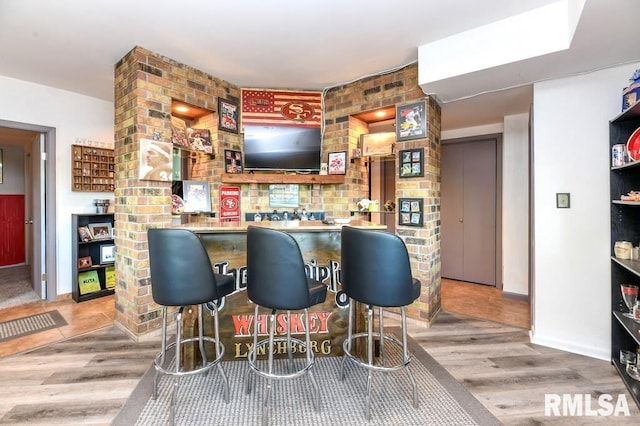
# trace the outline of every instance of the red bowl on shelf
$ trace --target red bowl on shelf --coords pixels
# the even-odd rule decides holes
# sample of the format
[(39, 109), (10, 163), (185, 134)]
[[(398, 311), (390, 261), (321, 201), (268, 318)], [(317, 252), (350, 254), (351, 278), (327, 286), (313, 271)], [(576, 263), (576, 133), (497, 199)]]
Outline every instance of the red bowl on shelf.
[(629, 158), (633, 161), (636, 161), (640, 159), (640, 126), (632, 133), (627, 142), (627, 150)]

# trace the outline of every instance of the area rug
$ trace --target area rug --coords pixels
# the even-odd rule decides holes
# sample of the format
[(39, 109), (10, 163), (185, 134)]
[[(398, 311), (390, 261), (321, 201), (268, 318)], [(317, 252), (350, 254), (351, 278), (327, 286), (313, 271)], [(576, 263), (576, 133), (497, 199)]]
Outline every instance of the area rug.
[[(319, 413), (313, 409), (311, 387), (308, 377), (274, 382), (270, 403), (270, 425), (312, 425), (327, 424), (344, 426), (377, 425), (483, 425), (501, 425), (499, 421), (440, 365), (414, 341), (409, 338), (409, 348), (414, 357), (410, 365), (418, 387), (419, 406), (416, 410), (412, 404), (410, 383), (405, 372), (384, 373), (374, 372), (372, 393), (371, 420), (367, 421), (364, 416), (366, 373), (364, 369), (349, 362), (345, 381), (340, 380), (341, 357), (317, 357), (313, 372), (321, 391), (321, 401)], [(200, 374), (182, 378), (180, 382), (175, 425), (218, 425), (241, 426), (262, 424), (262, 403), (267, 380), (254, 375), (253, 393), (246, 394), (243, 380), (247, 365), (244, 361), (228, 361), (221, 363), (230, 383), (230, 402), (225, 405), (221, 376), (214, 367), (207, 376)], [(172, 379), (163, 376), (159, 382), (159, 394), (156, 400), (151, 399), (155, 371), (151, 366), (111, 425), (153, 425), (168, 424)], [(399, 354), (388, 357), (390, 362)], [(276, 360), (283, 365), (285, 360)]]
[(1, 342), (55, 328), (67, 325), (67, 323), (60, 313), (54, 310), (21, 318), (0, 322), (0, 342)]
[(0, 309), (11, 307), (41, 300), (39, 296), (34, 292), (31, 286), (31, 282), (29, 277), (30, 269), (30, 265), (21, 265), (3, 268), (0, 268)]

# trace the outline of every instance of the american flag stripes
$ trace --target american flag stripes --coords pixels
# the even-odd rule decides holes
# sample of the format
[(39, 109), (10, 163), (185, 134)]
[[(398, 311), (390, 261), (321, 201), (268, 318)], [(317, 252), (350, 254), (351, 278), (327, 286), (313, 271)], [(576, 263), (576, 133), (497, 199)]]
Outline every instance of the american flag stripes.
[(242, 89), (242, 101), (241, 112), (243, 125), (271, 125), (305, 127), (320, 128), (322, 121), (322, 93), (311, 91), (270, 90), (262, 89)]

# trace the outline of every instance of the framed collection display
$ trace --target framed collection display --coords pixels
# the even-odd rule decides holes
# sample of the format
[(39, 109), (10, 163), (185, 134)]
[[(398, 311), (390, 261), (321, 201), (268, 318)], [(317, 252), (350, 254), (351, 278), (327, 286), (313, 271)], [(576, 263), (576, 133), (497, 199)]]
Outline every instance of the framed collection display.
[(100, 246), (100, 264), (107, 264), (114, 263), (115, 261), (115, 245), (106, 245), (106, 244)]
[(423, 218), (424, 214), (423, 207), (423, 199), (415, 198), (399, 198), (399, 218), (398, 225), (421, 227), (423, 226)]
[[(114, 149), (97, 148), (80, 145), (72, 145), (72, 164), (71, 168), (72, 180), (72, 191), (95, 192), (109, 192), (114, 191), (115, 185), (114, 175), (115, 171)], [(0, 154), (0, 176), (2, 169), (1, 165), (2, 160)]]
[(421, 101), (399, 106), (396, 106), (396, 141), (400, 142), (409, 140), (426, 138), (426, 101)]
[(420, 177), (424, 176), (424, 148), (418, 148), (399, 151), (399, 178)]
[(98, 240), (111, 239), (112, 237), (112, 227), (110, 223), (95, 223), (87, 225), (90, 231), (94, 240)]
[(328, 175), (341, 175), (346, 174), (347, 152), (345, 151), (340, 151), (338, 152), (330, 152), (328, 155)]
[(219, 119), (218, 124), (218, 128), (222, 130), (234, 133), (238, 133), (239, 129), (238, 116), (239, 118), (238, 109), (238, 103), (230, 100), (219, 98), (218, 101), (218, 115)]
[(228, 150), (224, 150), (225, 158), (225, 172), (231, 174), (239, 174), (243, 173), (243, 169), (242, 154), (240, 151)]

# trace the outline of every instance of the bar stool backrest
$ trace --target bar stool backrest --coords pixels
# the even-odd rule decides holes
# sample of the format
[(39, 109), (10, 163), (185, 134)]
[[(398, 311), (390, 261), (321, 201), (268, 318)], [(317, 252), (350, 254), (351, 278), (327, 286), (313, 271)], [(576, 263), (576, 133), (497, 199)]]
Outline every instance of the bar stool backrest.
[(264, 307), (280, 310), (301, 310), (310, 306), (310, 299), (308, 283), (303, 258), (297, 242), (292, 236), (283, 231), (259, 227), (249, 226), (247, 230), (247, 296), (253, 302)]
[(360, 229), (343, 225), (341, 233), (341, 280), (343, 289), (349, 297), (362, 303), (385, 307), (399, 307), (411, 304), (415, 298), (412, 286), (412, 273), (407, 249), (402, 239), (394, 234), (382, 231)]
[(147, 233), (153, 298), (156, 303), (166, 306), (184, 306), (204, 303), (218, 299), (215, 277), (209, 257), (205, 248), (199, 237), (189, 230), (177, 229), (149, 229)]

